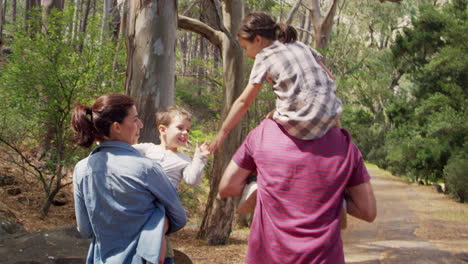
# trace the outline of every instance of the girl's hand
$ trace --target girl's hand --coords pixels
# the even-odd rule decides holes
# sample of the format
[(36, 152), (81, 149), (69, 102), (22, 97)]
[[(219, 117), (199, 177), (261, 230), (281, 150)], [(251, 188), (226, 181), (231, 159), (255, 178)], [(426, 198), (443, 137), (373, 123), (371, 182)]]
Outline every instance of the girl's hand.
[(215, 139), (210, 143), (209, 149), (210, 153), (214, 153), (215, 151), (219, 151), (221, 150), (221, 146), (225, 139), (226, 139), (227, 136), (228, 135), (220, 131), (217, 135)]

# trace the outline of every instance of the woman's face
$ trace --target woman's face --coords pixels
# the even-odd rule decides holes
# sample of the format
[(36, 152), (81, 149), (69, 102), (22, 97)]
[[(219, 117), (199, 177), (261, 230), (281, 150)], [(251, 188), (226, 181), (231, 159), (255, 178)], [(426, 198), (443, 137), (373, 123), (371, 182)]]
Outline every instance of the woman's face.
[(137, 111), (135, 106), (133, 106), (128, 110), (128, 114), (125, 118), (121, 123), (113, 122), (111, 130), (111, 140), (117, 140), (125, 142), (131, 145), (138, 143), (141, 128), (143, 128), (143, 122), (139, 119)]

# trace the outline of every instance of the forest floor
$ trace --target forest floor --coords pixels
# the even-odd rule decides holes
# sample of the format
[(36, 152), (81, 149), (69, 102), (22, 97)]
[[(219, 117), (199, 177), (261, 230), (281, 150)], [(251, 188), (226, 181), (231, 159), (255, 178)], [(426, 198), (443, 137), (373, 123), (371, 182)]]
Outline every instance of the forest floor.
[[(447, 196), (436, 192), (433, 187), (410, 184), (373, 166), (369, 166), (378, 205), (378, 215), (375, 223), (366, 223), (348, 216), (348, 228), (343, 231), (343, 237), (346, 259), (347, 263), (359, 264), (390, 263), (448, 263), (455, 264), (468, 263), (468, 204), (456, 203)], [(15, 220), (23, 225), (28, 232), (32, 232), (44, 230), (58, 226), (74, 224), (74, 217), (73, 206), (70, 187), (59, 199), (70, 201), (67, 205), (59, 207), (52, 207), (49, 216), (45, 219), (41, 217), (38, 209), (40, 205), (41, 187), (38, 182), (28, 180), (21, 183), (22, 192), (14, 196), (7, 194), (7, 187), (0, 188), (0, 210), (7, 210), (14, 215)], [(195, 239), (199, 221), (193, 217), (187, 226), (175, 234), (171, 236), (171, 242), (174, 247), (188, 255), (195, 264), (215, 264), (231, 264), (244, 263), (249, 232), (249, 228), (236, 228), (231, 235), (226, 246), (207, 246), (205, 241)], [(11, 174), (11, 169), (2, 168), (3, 174)]]

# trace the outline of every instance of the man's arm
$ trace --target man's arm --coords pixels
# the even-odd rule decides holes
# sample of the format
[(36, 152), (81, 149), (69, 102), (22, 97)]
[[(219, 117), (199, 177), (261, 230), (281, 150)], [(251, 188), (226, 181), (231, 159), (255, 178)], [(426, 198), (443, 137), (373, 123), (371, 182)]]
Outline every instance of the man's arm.
[(367, 182), (348, 188), (346, 193), (347, 211), (349, 214), (359, 219), (369, 222), (373, 222), (376, 217), (376, 202), (373, 190), (370, 182)]
[(218, 191), (221, 198), (241, 196), (243, 188), (247, 181), (247, 177), (251, 174), (251, 170), (244, 169), (240, 167), (232, 160), (231, 160), (224, 172), (220, 183)]

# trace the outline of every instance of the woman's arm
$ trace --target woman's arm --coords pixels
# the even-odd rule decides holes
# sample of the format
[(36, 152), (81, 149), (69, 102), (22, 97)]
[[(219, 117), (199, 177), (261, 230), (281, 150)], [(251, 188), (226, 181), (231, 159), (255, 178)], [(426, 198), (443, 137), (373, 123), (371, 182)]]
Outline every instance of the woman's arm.
[(85, 203), (84, 198), (77, 182), (74, 182), (74, 194), (75, 212), (77, 224), (77, 228), (82, 237), (87, 238), (92, 238), (93, 234), (92, 227), (89, 219), (88, 214)]
[(176, 231), (183, 227), (186, 224), (187, 218), (185, 210), (175, 189), (166, 176), (163, 171), (155, 167), (154, 166), (148, 174), (146, 178), (147, 187), (152, 194), (156, 197), (156, 201), (161, 204), (165, 208), (166, 214), (169, 220), (169, 229), (168, 234)]
[(216, 137), (211, 143), (209, 149), (212, 154), (215, 150), (219, 150), (221, 145), (229, 133), (234, 127), (242, 118), (245, 114), (256, 97), (260, 89), (261, 84), (248, 84), (242, 93), (236, 100), (233, 104)]

